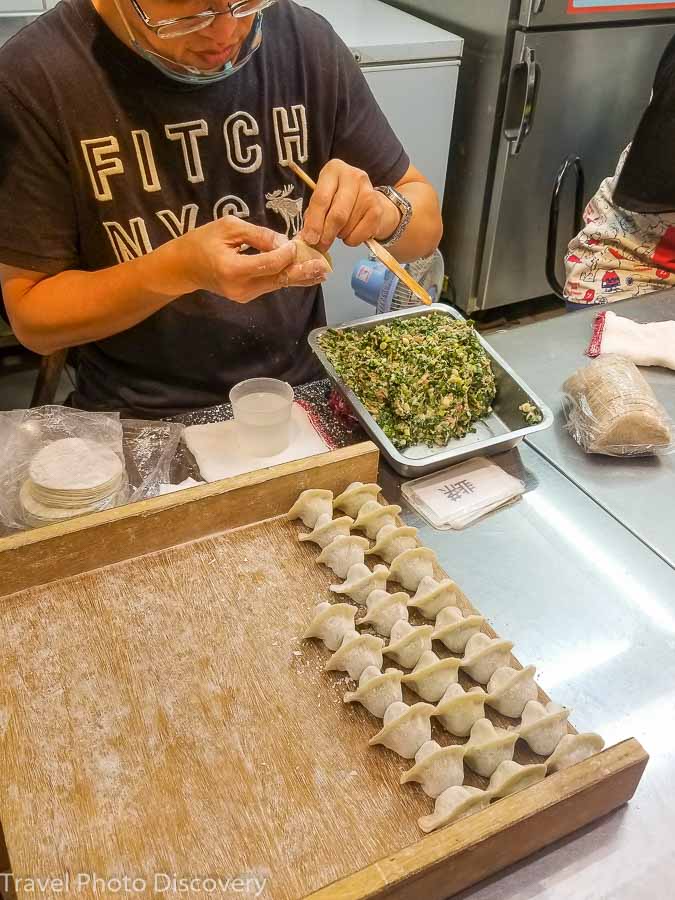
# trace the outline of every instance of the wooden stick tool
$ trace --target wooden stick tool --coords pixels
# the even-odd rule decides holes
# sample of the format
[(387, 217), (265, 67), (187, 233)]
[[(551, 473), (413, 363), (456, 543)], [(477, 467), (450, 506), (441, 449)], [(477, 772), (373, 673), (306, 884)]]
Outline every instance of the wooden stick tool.
[[(389, 251), (375, 240), (364, 242), (374, 256), (379, 260), (410, 289), (412, 293), (426, 305), (432, 305), (432, 299), (430, 295), (392, 255)], [(287, 165), (313, 192), (317, 186), (312, 179), (292, 158)]]

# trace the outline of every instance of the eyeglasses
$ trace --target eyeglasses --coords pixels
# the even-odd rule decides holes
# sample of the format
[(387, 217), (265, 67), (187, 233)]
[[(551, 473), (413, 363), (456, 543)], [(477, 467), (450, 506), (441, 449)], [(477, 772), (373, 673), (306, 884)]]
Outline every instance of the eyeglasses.
[(238, 0), (228, 3), (228, 9), (221, 12), (209, 10), (194, 15), (168, 19), (153, 22), (144, 11), (137, 0), (131, 0), (132, 5), (146, 27), (153, 31), (159, 37), (165, 39), (184, 36), (210, 26), (217, 17), (223, 15), (229, 15), (236, 19), (250, 17), (275, 4), (278, 0)]

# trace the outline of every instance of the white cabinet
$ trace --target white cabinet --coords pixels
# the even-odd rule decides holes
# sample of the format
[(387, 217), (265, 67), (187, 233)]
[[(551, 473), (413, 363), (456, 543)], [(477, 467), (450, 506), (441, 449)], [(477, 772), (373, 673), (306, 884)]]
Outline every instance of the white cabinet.
[(36, 14), (44, 11), (45, 7), (43, 0), (0, 0), (0, 17), (11, 16), (19, 16)]

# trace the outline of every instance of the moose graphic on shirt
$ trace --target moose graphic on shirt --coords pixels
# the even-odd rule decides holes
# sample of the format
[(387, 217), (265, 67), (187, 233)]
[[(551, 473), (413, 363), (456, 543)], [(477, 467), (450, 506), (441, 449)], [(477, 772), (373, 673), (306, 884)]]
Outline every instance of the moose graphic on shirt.
[(294, 190), (294, 185), (286, 185), (284, 188), (265, 195), (267, 200), (266, 208), (278, 213), (283, 219), (286, 227), (286, 237), (294, 237), (302, 230), (303, 224), (303, 206), (304, 202), (303, 198), (292, 198), (291, 195)]

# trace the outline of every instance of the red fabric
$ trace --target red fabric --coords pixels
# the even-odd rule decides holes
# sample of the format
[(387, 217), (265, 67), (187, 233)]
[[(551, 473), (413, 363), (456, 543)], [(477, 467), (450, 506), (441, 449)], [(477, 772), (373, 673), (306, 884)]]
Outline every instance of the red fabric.
[(668, 271), (669, 275), (675, 272), (675, 227), (668, 227), (657, 246), (652, 258), (657, 268)]
[(326, 444), (329, 449), (335, 449), (337, 445), (333, 437), (325, 428), (314, 407), (305, 400), (296, 398), (295, 402), (304, 409), (311, 423), (315, 430)]
[(351, 406), (343, 395), (335, 389), (331, 393), (328, 403), (329, 407), (332, 411), (343, 423), (347, 427), (352, 431), (359, 425), (359, 421), (354, 415)]
[(600, 355), (605, 325), (606, 311), (602, 311), (596, 316), (594, 324), (591, 342), (586, 353), (589, 357), (594, 358)]

